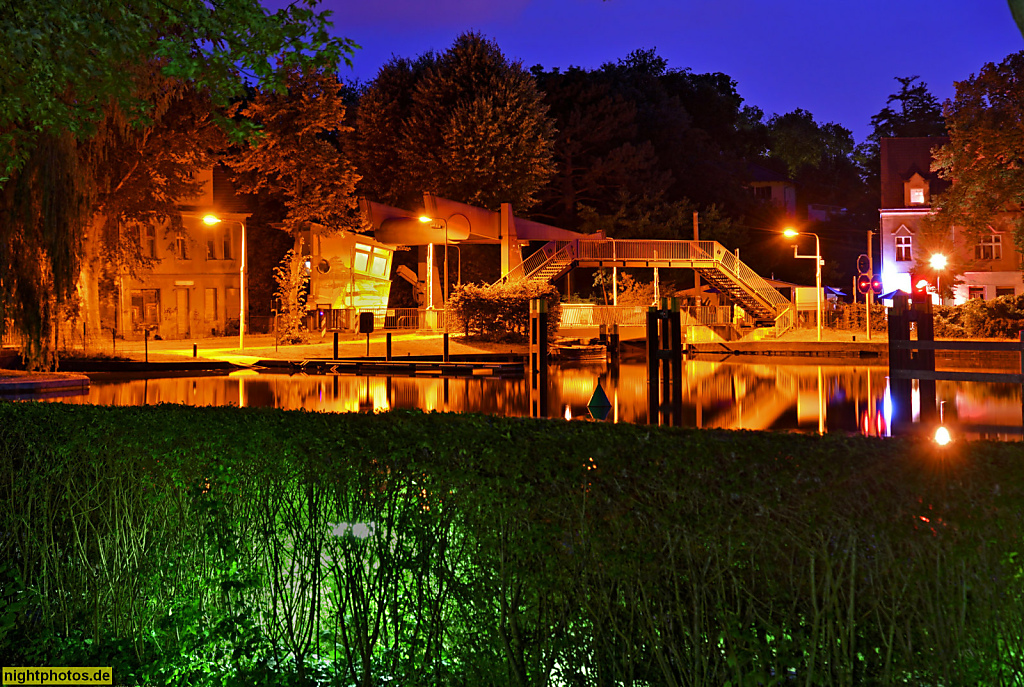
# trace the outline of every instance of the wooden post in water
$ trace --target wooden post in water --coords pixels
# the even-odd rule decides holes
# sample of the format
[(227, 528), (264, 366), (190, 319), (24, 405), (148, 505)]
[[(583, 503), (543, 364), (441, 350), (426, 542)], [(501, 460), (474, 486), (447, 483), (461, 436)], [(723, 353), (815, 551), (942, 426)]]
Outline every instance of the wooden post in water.
[(531, 417), (547, 417), (548, 360), (547, 304), (544, 299), (532, 299), (530, 303), (529, 362), (528, 379), (530, 398)]
[(900, 292), (893, 297), (894, 306), (889, 310), (888, 323), (889, 357), (889, 379), (892, 407), (891, 426), (895, 428), (911, 421), (911, 379), (900, 377), (898, 373), (911, 369), (910, 350), (894, 344), (910, 340), (909, 329), (910, 322), (908, 296)]
[[(938, 417), (936, 386), (936, 380), (919, 378), (920, 400), (920, 417), (922, 421), (933, 421)], [(917, 317), (918, 342), (934, 343), (934, 329), (932, 305), (931, 299), (927, 298), (924, 302), (915, 303), (915, 313)], [(915, 370), (934, 373), (935, 369), (935, 349), (918, 349)]]
[(682, 350), (681, 321), (678, 298), (663, 298), (660, 309), (650, 308), (647, 315), (647, 349), (649, 390), (648, 397), (648, 424), (671, 424), (679, 427), (682, 423)]

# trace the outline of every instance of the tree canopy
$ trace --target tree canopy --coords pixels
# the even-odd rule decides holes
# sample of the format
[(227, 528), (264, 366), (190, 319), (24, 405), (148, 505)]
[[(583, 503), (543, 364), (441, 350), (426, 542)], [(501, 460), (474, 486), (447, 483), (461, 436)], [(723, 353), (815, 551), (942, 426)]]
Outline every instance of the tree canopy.
[(100, 202), (114, 202), (96, 195), (106, 187), (98, 161), (108, 159), (108, 170), (116, 177), (118, 164), (108, 147), (137, 145), (161, 114), (163, 93), (147, 90), (136, 75), (156, 63), (163, 76), (204, 96), (212, 107), (221, 106), (243, 93), (249, 80), (275, 90), (281, 88), (285, 72), (274, 65), (333, 64), (349, 58), (355, 44), (329, 36), (329, 13), (314, 13), (315, 0), (299, 0), (271, 15), (255, 0), (138, 0), (128, 3), (112, 0), (0, 0), (0, 37), (5, 47), (0, 53), (0, 209), (0, 332), (10, 321), (21, 334), (28, 368), (54, 366), (53, 345), (60, 312), (72, 305), (81, 264), (85, 229)]
[(1004, 220), (1013, 228), (1014, 241), (1019, 251), (1024, 249), (1024, 215), (1020, 211), (1024, 206), (1024, 51), (1010, 55), (998, 64), (988, 63), (975, 76), (957, 83), (955, 97), (946, 103), (944, 110), (950, 142), (937, 151), (932, 169), (953, 183), (932, 202), (936, 211), (932, 229), (942, 232), (952, 227), (965, 231), (969, 237), (977, 237), (990, 226)]
[(455, 200), (496, 210), (504, 201), (521, 210), (534, 205), (537, 191), (552, 173), (551, 148), (553, 129), (533, 79), (518, 63), (509, 62), (494, 42), (472, 32), (459, 36), (451, 48), (439, 55), (427, 54), (413, 61), (398, 58), (385, 65), (360, 100), (357, 127), (360, 171), (364, 173), (363, 192), (373, 199), (398, 205), (410, 204), (425, 190)]

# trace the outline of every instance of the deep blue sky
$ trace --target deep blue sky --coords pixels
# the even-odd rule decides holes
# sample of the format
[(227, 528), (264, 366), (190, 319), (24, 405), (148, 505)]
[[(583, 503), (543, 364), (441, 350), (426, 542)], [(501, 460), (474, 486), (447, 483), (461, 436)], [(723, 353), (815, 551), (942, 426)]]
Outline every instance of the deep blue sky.
[[(1024, 48), (1024, 43), (1004, 0), (433, 0), (322, 0), (321, 8), (334, 11), (335, 32), (359, 42), (353, 69), (342, 68), (342, 77), (370, 80), (391, 56), (413, 57), (429, 50), (444, 51), (462, 31), (475, 30), (496, 41), (507, 57), (528, 67), (597, 67), (639, 48), (654, 48), (675, 68), (689, 68), (697, 72), (722, 72), (733, 77), (746, 104), (762, 107), (767, 116), (804, 107), (820, 122), (836, 122), (852, 130), (858, 143), (869, 133), (869, 118), (884, 106), (886, 97), (898, 88), (894, 76), (920, 75), (941, 101), (954, 95), (954, 81), (965, 79), (985, 64)], [(278, 6), (284, 0), (267, 0), (267, 6)]]

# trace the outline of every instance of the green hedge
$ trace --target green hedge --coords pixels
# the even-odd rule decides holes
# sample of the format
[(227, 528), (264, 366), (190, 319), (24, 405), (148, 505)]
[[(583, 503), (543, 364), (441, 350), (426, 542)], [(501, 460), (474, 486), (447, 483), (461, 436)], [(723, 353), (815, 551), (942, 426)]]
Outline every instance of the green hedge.
[(554, 337), (560, 322), (560, 294), (553, 285), (519, 281), (485, 286), (468, 284), (457, 287), (451, 297), (451, 307), (461, 327), (469, 334), (473, 334), (488, 340), (509, 341), (522, 341), (528, 338), (530, 318), (530, 301), (534, 299), (545, 299), (548, 310), (548, 337)]
[(988, 300), (973, 299), (956, 306), (935, 307), (934, 330), (935, 335), (944, 338), (1007, 338), (1018, 339), (1020, 330), (1024, 329), (1024, 295), (1018, 296), (1004, 296)]
[(661, 429), (641, 426), (398, 412), (376, 415), (334, 415), (268, 410), (166, 406), (130, 408), (0, 403), (0, 652), (6, 665), (113, 665), (116, 683), (190, 684), (473, 685), (703, 685), (1020, 684), (1024, 646), (1022, 535), (1024, 468), (1018, 444), (958, 444), (941, 451), (924, 440), (872, 440), (856, 437)]

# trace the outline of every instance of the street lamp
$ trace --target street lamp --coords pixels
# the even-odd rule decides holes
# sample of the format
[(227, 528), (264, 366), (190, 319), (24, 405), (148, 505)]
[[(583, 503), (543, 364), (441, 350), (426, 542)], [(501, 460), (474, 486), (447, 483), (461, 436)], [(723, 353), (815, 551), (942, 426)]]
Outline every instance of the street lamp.
[[(246, 325), (246, 275), (247, 271), (246, 256), (246, 225), (244, 220), (229, 220), (232, 221), (237, 221), (241, 227), (240, 283), (240, 296), (239, 351), (244, 350), (244, 337)], [(207, 214), (202, 218), (204, 223), (209, 226), (219, 224), (222, 220), (213, 214)]]
[(822, 319), (821, 296), (822, 287), (821, 282), (821, 267), (822, 263), (820, 247), (820, 240), (817, 234), (810, 232), (800, 232), (792, 228), (786, 228), (782, 234), (787, 238), (792, 239), (802, 235), (809, 235), (814, 236), (816, 243), (816, 253), (813, 255), (798, 255), (798, 246), (794, 246), (794, 258), (801, 258), (814, 259), (816, 264), (816, 285), (817, 313), (816, 319), (817, 327), (817, 339), (820, 343), (822, 332)]
[(943, 254), (940, 253), (931, 255), (929, 262), (931, 267), (936, 271), (936, 290), (938, 294), (939, 301), (939, 305), (942, 306), (942, 298), (940, 282), (940, 272), (945, 269), (947, 265), (947, 257)]
[[(448, 328), (448, 315), (447, 311), (448, 291), (448, 225), (447, 221), (441, 218), (436, 219), (423, 215), (418, 218), (421, 223), (431, 224), (431, 226), (437, 226), (433, 223), (438, 222), (443, 223), (445, 233), (444, 268), (444, 277), (443, 298), (445, 325), (446, 332)], [(460, 279), (461, 277), (461, 264), (460, 266)]]

